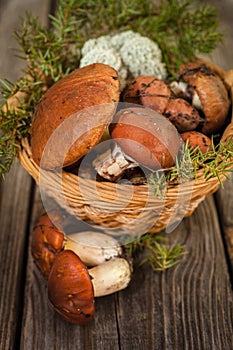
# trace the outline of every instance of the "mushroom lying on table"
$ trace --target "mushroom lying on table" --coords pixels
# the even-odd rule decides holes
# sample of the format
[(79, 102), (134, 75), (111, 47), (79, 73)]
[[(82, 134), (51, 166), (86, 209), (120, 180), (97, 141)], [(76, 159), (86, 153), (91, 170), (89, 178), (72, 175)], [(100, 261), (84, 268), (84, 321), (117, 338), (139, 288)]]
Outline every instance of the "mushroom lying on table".
[[(93, 318), (94, 312), (94, 296), (98, 297), (114, 293), (127, 287), (131, 278), (132, 268), (131, 264), (123, 255), (123, 250), (116, 239), (107, 235), (102, 233), (89, 231), (65, 235), (61, 230), (60, 212), (54, 211), (50, 215), (60, 227), (56, 227), (47, 214), (41, 216), (33, 231), (31, 242), (32, 254), (38, 267), (41, 271), (48, 279), (48, 287), (49, 299), (54, 306), (55, 310), (64, 317), (67, 321), (82, 325), (88, 322)], [(86, 266), (95, 266), (88, 270)]]
[[(121, 257), (123, 254), (123, 250), (116, 239), (103, 233), (93, 231), (89, 231), (74, 233), (67, 235), (62, 231), (62, 226), (57, 227), (51, 220), (48, 214), (44, 214), (39, 219), (32, 233), (31, 240), (31, 252), (36, 264), (44, 276), (48, 277), (54, 262), (59, 252), (68, 249), (74, 251), (87, 266), (93, 266), (98, 265), (114, 257)], [(58, 220), (60, 215), (58, 211), (53, 211), (50, 215), (54, 220)]]
[(79, 257), (75, 253), (70, 250), (65, 250), (58, 254), (50, 273), (48, 281), (48, 297), (55, 310), (67, 321), (75, 324), (84, 325), (92, 320), (94, 315), (94, 297), (102, 296), (114, 293), (127, 287), (131, 278), (131, 268), (129, 263), (124, 258), (114, 258), (88, 270)]

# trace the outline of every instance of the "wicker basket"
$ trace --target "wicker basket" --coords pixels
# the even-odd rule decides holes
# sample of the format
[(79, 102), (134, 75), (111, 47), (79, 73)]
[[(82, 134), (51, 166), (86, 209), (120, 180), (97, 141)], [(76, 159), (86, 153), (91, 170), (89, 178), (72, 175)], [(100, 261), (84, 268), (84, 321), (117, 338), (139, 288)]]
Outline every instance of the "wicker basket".
[[(185, 183), (173, 184), (168, 184), (165, 198), (161, 199), (155, 196), (148, 185), (131, 186), (122, 184), (106, 182), (98, 182), (91, 180), (82, 178), (76, 175), (64, 171), (57, 173), (40, 169), (36, 163), (32, 159), (30, 146), (28, 140), (24, 139), (22, 143), (22, 147), (19, 155), (19, 159), (22, 166), (29, 172), (41, 189), (54, 199), (61, 206), (80, 219), (111, 234), (117, 235), (132, 234), (137, 235), (147, 232), (154, 233), (166, 228), (168, 232), (185, 217), (191, 215), (200, 202), (207, 196), (215, 192), (219, 187), (220, 183), (218, 177), (212, 177), (207, 181), (204, 176), (204, 170), (200, 168), (197, 172), (197, 177), (193, 180)], [(221, 141), (226, 142), (233, 134), (233, 115), (231, 121), (222, 135)], [(233, 96), (232, 71), (225, 73), (227, 82), (230, 87), (231, 99)], [(229, 159), (229, 171), (230, 171), (232, 159)], [(226, 178), (223, 174), (221, 178), (222, 183)]]

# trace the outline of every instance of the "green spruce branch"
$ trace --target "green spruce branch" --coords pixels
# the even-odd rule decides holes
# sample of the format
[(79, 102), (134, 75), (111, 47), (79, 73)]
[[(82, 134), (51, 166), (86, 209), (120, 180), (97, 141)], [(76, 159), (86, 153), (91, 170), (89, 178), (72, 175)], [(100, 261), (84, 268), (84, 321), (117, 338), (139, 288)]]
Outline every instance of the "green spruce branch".
[(161, 232), (158, 234), (146, 234), (131, 241), (125, 244), (125, 247), (128, 253), (132, 257), (136, 257), (140, 252), (144, 251), (144, 257), (140, 261), (140, 265), (147, 263), (155, 271), (163, 271), (176, 265), (182, 258), (187, 253), (183, 245), (177, 244), (170, 244), (167, 237), (165, 233)]
[(194, 150), (190, 148), (188, 144), (183, 144), (178, 156), (176, 157), (175, 166), (168, 171), (158, 171), (150, 174), (149, 179), (149, 186), (156, 198), (161, 199), (165, 198), (167, 188), (169, 184), (180, 185), (183, 183), (187, 183), (198, 178), (198, 170), (202, 170), (204, 178), (207, 181), (214, 177), (218, 179), (220, 186), (223, 187), (222, 177), (228, 177), (229, 173), (233, 171), (233, 138), (231, 137), (224, 143), (220, 142), (216, 145), (212, 141), (212, 147), (208, 152), (202, 153), (201, 149), (197, 148)]

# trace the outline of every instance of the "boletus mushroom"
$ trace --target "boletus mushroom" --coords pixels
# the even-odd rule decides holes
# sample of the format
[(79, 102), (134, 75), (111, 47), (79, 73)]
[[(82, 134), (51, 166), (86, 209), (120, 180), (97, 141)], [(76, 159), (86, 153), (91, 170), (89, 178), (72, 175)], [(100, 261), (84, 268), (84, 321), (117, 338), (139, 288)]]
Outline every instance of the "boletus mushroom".
[(180, 98), (170, 99), (169, 101), (164, 112), (164, 115), (174, 124), (177, 129), (179, 133), (193, 130), (197, 127), (201, 120), (201, 118), (198, 112), (198, 110), (187, 101), (183, 99)]
[(88, 270), (79, 257), (75, 253), (70, 250), (66, 250), (59, 253), (54, 263), (48, 279), (48, 297), (55, 310), (67, 321), (75, 324), (84, 325), (92, 320), (94, 315), (94, 297), (102, 296), (114, 293), (127, 287), (131, 278), (131, 268), (127, 260), (120, 258), (115, 258), (105, 262), (102, 264)]
[(198, 151), (199, 148), (203, 154), (205, 153), (212, 149), (212, 142), (210, 138), (206, 135), (200, 132), (196, 131), (188, 131), (181, 134), (181, 137), (185, 144), (186, 142), (190, 148), (194, 151)]
[(201, 61), (187, 63), (180, 67), (179, 76), (179, 80), (187, 83), (187, 93), (192, 100), (192, 103), (203, 112), (204, 120), (201, 132), (208, 135), (219, 133), (225, 124), (227, 118), (230, 105), (230, 101), (227, 88), (222, 79), (211, 67)]
[(58, 210), (54, 210), (48, 214), (41, 215), (34, 228), (33, 229), (31, 237), (31, 252), (35, 262), (38, 267), (44, 276), (48, 277), (49, 273), (58, 253), (62, 250), (64, 245), (64, 234), (61, 229), (62, 225), (62, 219), (61, 215)]
[(116, 107), (116, 103), (119, 99), (119, 82), (117, 72), (111, 67), (107, 65), (99, 63), (95, 63), (75, 70), (53, 85), (42, 97), (36, 109), (32, 122), (30, 131), (32, 155), (34, 161), (44, 169), (52, 169), (65, 167), (74, 164), (99, 142), (105, 130), (112, 119)]
[[(55, 225), (47, 214), (43, 214), (39, 219), (33, 230), (31, 237), (31, 249), (32, 255), (36, 264), (44, 276), (48, 278), (50, 272), (58, 253), (64, 250), (71, 250), (77, 254), (86, 266), (93, 266), (101, 264), (106, 261), (111, 259), (114, 257), (119, 257), (123, 255), (123, 251), (117, 240), (113, 237), (100, 232), (88, 231), (73, 233), (66, 235), (62, 230), (62, 226), (59, 227)], [(49, 214), (54, 218), (59, 217), (59, 214), (56, 210)]]
[(162, 114), (164, 111), (170, 97), (171, 93), (169, 88), (166, 83), (159, 79), (154, 76), (146, 76), (142, 75), (144, 76), (139, 76), (134, 79), (126, 88), (123, 93), (123, 101), (130, 103), (139, 104), (152, 109)]
[(173, 124), (164, 116), (148, 108), (131, 107), (120, 110), (114, 118), (114, 123), (110, 127), (111, 136), (120, 146), (123, 152), (140, 164), (152, 170), (172, 168), (181, 145), (179, 133)]

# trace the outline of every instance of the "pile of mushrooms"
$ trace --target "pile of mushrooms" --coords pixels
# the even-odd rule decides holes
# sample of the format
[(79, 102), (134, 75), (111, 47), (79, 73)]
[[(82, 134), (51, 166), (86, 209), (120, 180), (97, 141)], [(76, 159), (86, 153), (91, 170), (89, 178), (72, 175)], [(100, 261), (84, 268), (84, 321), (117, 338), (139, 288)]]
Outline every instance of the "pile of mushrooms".
[[(61, 168), (77, 170), (82, 160), (105, 139), (107, 134), (110, 141), (107, 147), (103, 147), (101, 152), (97, 150), (91, 166), (94, 171), (94, 179), (98, 175), (100, 180), (117, 181), (124, 176), (133, 177), (140, 167), (150, 171), (156, 171), (160, 169), (169, 169), (174, 166), (176, 157), (179, 153), (182, 142), (188, 143), (191, 148), (195, 149), (199, 147), (202, 152), (207, 152), (212, 145), (212, 136), (219, 138), (228, 121), (228, 115), (230, 104), (228, 89), (221, 75), (209, 64), (201, 60), (186, 64), (180, 67), (177, 81), (171, 83), (165, 82), (154, 76), (139, 76), (127, 85), (121, 95), (117, 71), (105, 64), (97, 63), (77, 69), (51, 87), (43, 96), (34, 115), (31, 127), (31, 145), (33, 159), (43, 168), (51, 170)], [(81, 176), (86, 176), (85, 172), (82, 168), (80, 172)]]
[(31, 251), (35, 262), (41, 272), (48, 280), (48, 298), (54, 308), (63, 318), (69, 322), (83, 325), (92, 320), (94, 315), (94, 298), (111, 294), (126, 288), (131, 280), (132, 266), (130, 259), (125, 257), (123, 250), (116, 239), (103, 233), (89, 231), (69, 234), (67, 236), (62, 229), (62, 218), (59, 211), (55, 210), (47, 214), (42, 215), (33, 229), (31, 241)]
[[(216, 71), (212, 65), (202, 61), (195, 61), (181, 66), (178, 75), (178, 80), (168, 84), (154, 76), (140, 76), (134, 79), (124, 90), (122, 94), (122, 100), (127, 106), (121, 109), (115, 116), (109, 128), (111, 137), (114, 141), (110, 150), (100, 155), (94, 160), (93, 165), (99, 175), (108, 180), (116, 181), (124, 174), (126, 169), (136, 169), (140, 165), (152, 171), (160, 169), (170, 169), (174, 164), (175, 158), (179, 151), (181, 142), (188, 143), (189, 147), (194, 150), (198, 149), (205, 153), (212, 149), (212, 138), (220, 139), (221, 134), (229, 121), (228, 119), (230, 103), (228, 88), (224, 80), (224, 76), (220, 69)], [(140, 107), (135, 107), (136, 103)]]

